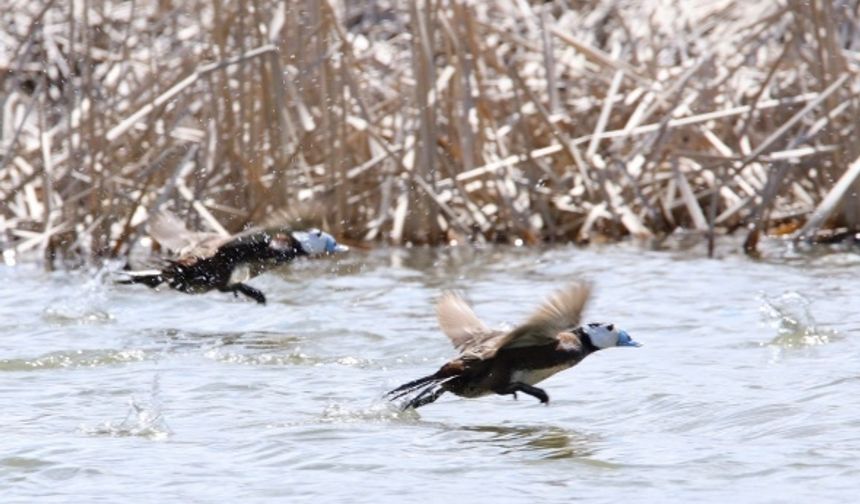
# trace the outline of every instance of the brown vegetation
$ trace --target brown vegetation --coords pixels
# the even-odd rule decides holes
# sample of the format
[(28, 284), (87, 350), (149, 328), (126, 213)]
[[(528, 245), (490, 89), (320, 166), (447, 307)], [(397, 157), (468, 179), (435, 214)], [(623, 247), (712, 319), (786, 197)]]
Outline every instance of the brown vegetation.
[(48, 258), (121, 256), (143, 232), (148, 212), (165, 205), (202, 227), (235, 230), (308, 199), (326, 207), (326, 226), (346, 239), (425, 243), (472, 240), (540, 242), (665, 235), (680, 227), (711, 234), (743, 229), (751, 252), (761, 231), (774, 231), (804, 238), (826, 227), (860, 228), (857, 78), (860, 41), (856, 2), (801, 1), (557, 0), (551, 2), (439, 0), (361, 0), (124, 1), (14, 0), (0, 14), (0, 246), (9, 254), (43, 249)]

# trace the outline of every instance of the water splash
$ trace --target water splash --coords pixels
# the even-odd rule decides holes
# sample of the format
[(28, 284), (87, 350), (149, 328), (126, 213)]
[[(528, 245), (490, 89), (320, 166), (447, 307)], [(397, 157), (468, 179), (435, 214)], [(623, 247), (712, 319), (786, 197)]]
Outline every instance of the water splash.
[(109, 421), (94, 427), (81, 427), (82, 431), (87, 434), (97, 436), (122, 437), (140, 437), (155, 440), (165, 440), (173, 433), (165, 419), (159, 398), (160, 384), (157, 374), (153, 381), (152, 395), (149, 400), (140, 401), (133, 397), (129, 400), (129, 409), (124, 419), (119, 422)]
[(224, 363), (256, 366), (269, 365), (279, 366), (298, 365), (309, 365), (307, 366), (319, 365), (323, 363), (323, 359), (314, 357), (299, 351), (280, 353), (263, 352), (253, 353), (226, 351), (224, 348), (213, 348), (204, 352), (204, 357), (211, 360)]
[(91, 306), (86, 300), (66, 300), (53, 302), (51, 306), (44, 309), (43, 318), (48, 323), (60, 325), (68, 325), (99, 324), (113, 321), (113, 316), (108, 312), (97, 307)]
[(228, 350), (226, 346), (219, 346), (208, 350), (203, 354), (206, 358), (219, 362), (255, 366), (319, 366), (335, 364), (347, 367), (366, 368), (373, 366), (373, 362), (367, 359), (351, 356), (334, 357), (313, 355), (304, 352), (299, 346), (288, 352), (263, 352), (255, 351), (254, 347), (238, 347), (234, 350)]
[(365, 408), (353, 408), (346, 405), (336, 403), (328, 404), (324, 409), (321, 415), (320, 421), (326, 423), (380, 422), (417, 421), (420, 417), (414, 409), (402, 410), (396, 405), (387, 401), (378, 401)]
[(774, 297), (763, 296), (761, 310), (763, 317), (767, 323), (776, 329), (778, 335), (763, 345), (786, 349), (811, 347), (829, 343), (840, 337), (836, 331), (818, 326), (810, 311), (810, 302), (808, 298), (794, 291)]
[(109, 312), (107, 307), (110, 303), (103, 284), (104, 272), (100, 271), (82, 285), (77, 295), (54, 298), (43, 311), (42, 318), (48, 323), (60, 325), (77, 325), (110, 323), (114, 321), (113, 315)]

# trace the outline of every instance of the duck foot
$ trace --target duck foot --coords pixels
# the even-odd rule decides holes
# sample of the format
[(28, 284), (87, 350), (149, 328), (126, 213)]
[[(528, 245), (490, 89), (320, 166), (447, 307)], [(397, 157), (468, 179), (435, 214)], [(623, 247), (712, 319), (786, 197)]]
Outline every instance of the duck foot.
[(505, 390), (500, 393), (505, 394), (512, 394), (516, 400), (516, 392), (522, 392), (525, 394), (530, 395), (536, 398), (542, 403), (548, 405), (549, 403), (549, 396), (545, 391), (537, 387), (520, 382), (514, 382), (509, 384)]
[(239, 283), (218, 289), (223, 292), (233, 292), (236, 297), (240, 293), (252, 299), (258, 303), (265, 305), (266, 303), (266, 297), (261, 291), (252, 287), (242, 283)]

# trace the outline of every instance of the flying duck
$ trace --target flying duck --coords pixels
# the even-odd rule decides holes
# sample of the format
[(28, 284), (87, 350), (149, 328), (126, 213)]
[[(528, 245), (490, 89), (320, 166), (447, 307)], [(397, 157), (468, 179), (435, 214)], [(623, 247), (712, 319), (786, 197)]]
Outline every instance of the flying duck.
[(492, 394), (516, 396), (517, 391), (532, 396), (545, 404), (549, 404), (549, 395), (535, 384), (561, 371), (577, 364), (590, 354), (599, 350), (619, 346), (640, 347), (626, 332), (606, 323), (591, 323), (580, 326), (580, 316), (590, 294), (590, 287), (583, 283), (574, 283), (554, 294), (523, 324), (509, 331), (493, 330), (485, 325), (462, 298), (453, 293), (445, 293), (436, 306), (439, 326), (461, 354), (441, 367), (436, 373), (404, 384), (386, 394), (390, 401), (413, 393), (402, 409), (417, 408), (432, 402), (448, 391), (462, 397), (471, 398)]
[(348, 247), (337, 243), (331, 235), (316, 229), (294, 231), (284, 228), (251, 229), (233, 236), (223, 236), (216, 233), (192, 232), (187, 229), (182, 221), (166, 211), (153, 215), (148, 227), (151, 237), (176, 254), (175, 259), (163, 259), (163, 266), (156, 269), (137, 271), (126, 271), (127, 279), (118, 282), (124, 284), (141, 283), (153, 288), (165, 283), (172, 289), (191, 294), (207, 292), (214, 289), (224, 292), (240, 293), (262, 304), (266, 302), (265, 294), (243, 282), (268, 270), (303, 256), (312, 257), (348, 251)]

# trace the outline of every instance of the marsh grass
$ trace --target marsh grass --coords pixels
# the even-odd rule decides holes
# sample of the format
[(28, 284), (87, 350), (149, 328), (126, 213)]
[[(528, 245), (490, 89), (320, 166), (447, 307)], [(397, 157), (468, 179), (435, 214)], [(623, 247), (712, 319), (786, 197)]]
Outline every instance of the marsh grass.
[(191, 226), (228, 232), (263, 221), (274, 212), (313, 200), (329, 230), (346, 240), (402, 243), (589, 241), (633, 236), (659, 239), (681, 227), (708, 236), (746, 232), (745, 248), (753, 254), (761, 232), (812, 240), (824, 230), (860, 229), (857, 69), (860, 62), (857, 2), (798, 1), (558, 0), (553, 2), (436, 0), (409, 2), (362, 0), (123, 1), (13, 0), (0, 13), (0, 238), (6, 260), (39, 250), (51, 266), (55, 259), (121, 257), (144, 233), (148, 213), (165, 206), (187, 217)]

